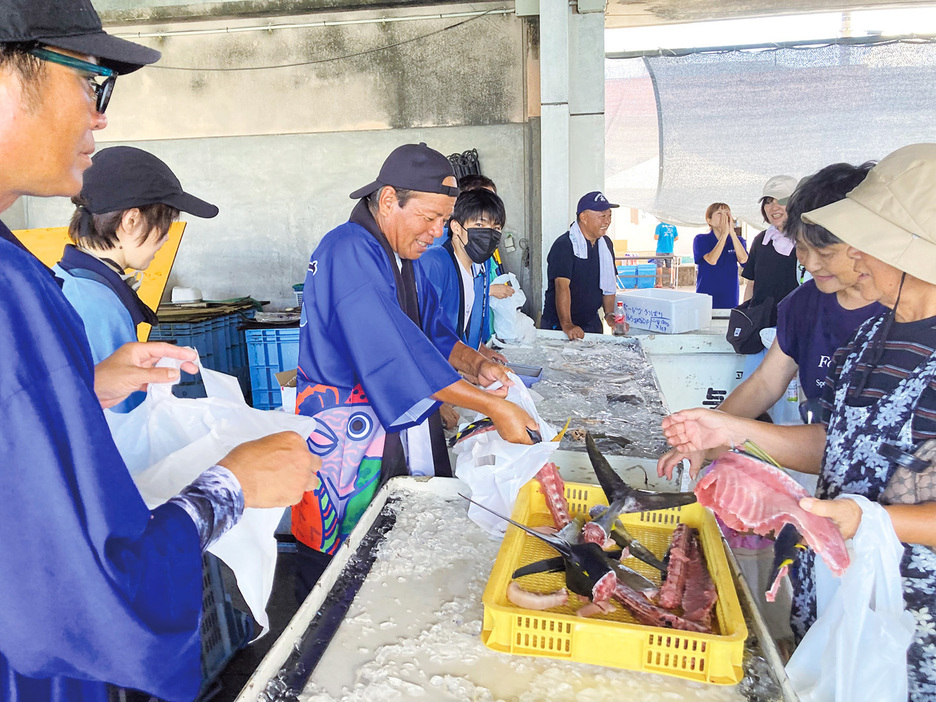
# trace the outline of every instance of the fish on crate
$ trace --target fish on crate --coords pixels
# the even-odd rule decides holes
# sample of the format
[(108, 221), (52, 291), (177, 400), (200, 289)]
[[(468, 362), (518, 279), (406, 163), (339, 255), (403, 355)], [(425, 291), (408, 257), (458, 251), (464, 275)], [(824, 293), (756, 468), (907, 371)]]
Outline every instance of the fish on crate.
[[(792, 524), (808, 546), (816, 552), (836, 575), (842, 575), (849, 565), (848, 552), (840, 531), (831, 519), (813, 514), (802, 509), (799, 505), (800, 498), (808, 496), (807, 491), (781, 469), (752, 455), (733, 450), (722, 455), (712, 463), (710, 471), (697, 483), (695, 490), (699, 503), (710, 509), (729, 527), (741, 532), (750, 531), (763, 536), (783, 534), (784, 525)], [(792, 557), (795, 552), (794, 542), (784, 554)], [(788, 530), (781, 546), (792, 536)], [(776, 570), (782, 570), (782, 564)]]
[(556, 529), (562, 529), (572, 521), (568, 507), (568, 502), (565, 496), (565, 486), (562, 478), (555, 463), (549, 462), (536, 474), (535, 478), (540, 484), (547, 508), (552, 516)]
[[(461, 497), (497, 516), (554, 548), (561, 556), (555, 559), (547, 559), (526, 567), (541, 566), (544, 570), (533, 570), (529, 572), (542, 572), (565, 571), (567, 588), (572, 592), (587, 599), (603, 611), (612, 611), (613, 607), (609, 602), (618, 577), (610, 559), (598, 545), (590, 543), (571, 542), (569, 530), (550, 535), (544, 534), (498, 513), (465, 496)], [(655, 585), (651, 581), (644, 579), (649, 586), (655, 589)]]
[(598, 449), (591, 434), (586, 432), (585, 440), (588, 456), (609, 505), (598, 517), (585, 526), (584, 539), (602, 544), (612, 537), (613, 528), (620, 514), (666, 509), (687, 505), (697, 501), (694, 493), (659, 492), (634, 488), (627, 484), (614, 470)]

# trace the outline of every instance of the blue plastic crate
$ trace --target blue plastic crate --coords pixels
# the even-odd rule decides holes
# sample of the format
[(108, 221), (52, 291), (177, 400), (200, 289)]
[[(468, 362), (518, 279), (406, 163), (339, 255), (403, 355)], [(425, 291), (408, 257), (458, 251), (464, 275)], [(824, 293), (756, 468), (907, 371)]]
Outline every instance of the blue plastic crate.
[(656, 280), (656, 266), (653, 262), (640, 264), (623, 265), (617, 267), (617, 289), (625, 289), (654, 288)]
[(275, 409), (282, 405), (280, 386), (275, 377), (276, 373), (298, 367), (299, 343), (299, 328), (288, 328), (270, 329), (249, 329), (245, 332), (247, 347), (251, 389), (254, 407), (258, 409)]
[(203, 696), (237, 651), (248, 644), (253, 634), (253, 627), (249, 615), (238, 610), (231, 605), (231, 596), (226, 592), (220, 561), (216, 556), (206, 553), (203, 557), (203, 589), (202, 618), (200, 630), (202, 645), (201, 661), (202, 675), (202, 688), (199, 696)]
[[(197, 350), (204, 367), (237, 377), (246, 397), (250, 390), (246, 343), (242, 326), (244, 319), (240, 312), (221, 316), (196, 322), (164, 322), (153, 328), (149, 338), (154, 341), (172, 341), (181, 346), (191, 346)], [(204, 386), (199, 376), (194, 377), (183, 375), (183, 381), (174, 387), (175, 396), (192, 398), (205, 396)]]

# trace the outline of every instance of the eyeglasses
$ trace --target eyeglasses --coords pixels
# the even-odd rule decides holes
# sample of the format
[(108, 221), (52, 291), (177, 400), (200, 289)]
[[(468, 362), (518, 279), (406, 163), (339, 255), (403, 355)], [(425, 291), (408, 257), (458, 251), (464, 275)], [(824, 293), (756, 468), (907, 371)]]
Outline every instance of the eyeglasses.
[[(29, 51), (30, 54), (42, 60), (72, 68), (87, 74), (88, 80), (96, 98), (96, 111), (103, 114), (107, 108), (118, 74), (112, 69), (43, 48), (34, 48)], [(95, 77), (104, 77), (102, 82), (95, 82)]]

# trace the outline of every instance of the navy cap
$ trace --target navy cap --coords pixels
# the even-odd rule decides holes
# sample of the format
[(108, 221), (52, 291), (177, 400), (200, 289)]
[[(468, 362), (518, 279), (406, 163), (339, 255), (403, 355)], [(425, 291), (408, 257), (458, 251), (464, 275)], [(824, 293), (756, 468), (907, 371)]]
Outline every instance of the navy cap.
[(458, 187), (442, 184), (446, 178), (455, 176), (451, 163), (445, 156), (423, 143), (399, 146), (384, 161), (376, 180), (365, 186), (356, 190), (350, 196), (353, 200), (368, 196), (384, 186), (457, 197), (459, 193)]
[(216, 216), (219, 210), (216, 206), (184, 192), (178, 179), (168, 166), (154, 155), (135, 147), (117, 146), (100, 150), (92, 159), (92, 165), (84, 172), (81, 196), (86, 202), (85, 209), (95, 215), (124, 210), (145, 205), (161, 203), (200, 217), (209, 218)]
[(604, 195), (599, 191), (592, 191), (581, 197), (577, 205), (576, 216), (587, 210), (596, 211), (605, 211), (614, 208), (619, 208), (618, 204), (610, 203)]
[(119, 74), (129, 73), (158, 60), (161, 55), (159, 51), (109, 35), (103, 30), (100, 18), (89, 0), (0, 0), (0, 43), (29, 43), (34, 42), (97, 58), (100, 65), (113, 69)]

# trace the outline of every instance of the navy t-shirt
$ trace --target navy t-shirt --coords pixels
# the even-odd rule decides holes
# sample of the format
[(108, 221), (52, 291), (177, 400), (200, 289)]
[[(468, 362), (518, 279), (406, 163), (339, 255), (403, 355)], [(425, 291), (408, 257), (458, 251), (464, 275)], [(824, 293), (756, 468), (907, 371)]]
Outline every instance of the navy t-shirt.
[(849, 340), (857, 328), (866, 320), (886, 311), (885, 307), (875, 302), (854, 310), (847, 310), (840, 305), (834, 293), (824, 293), (818, 290), (814, 281), (810, 280), (797, 288), (781, 302), (778, 309), (777, 340), (781, 350), (798, 363), (800, 381), (805, 397), (811, 399), (820, 397), (835, 351)]
[(580, 259), (574, 255), (570, 236), (567, 231), (555, 241), (547, 257), (547, 268), (548, 286), (545, 296), (544, 308), (541, 320), (541, 329), (559, 329), (560, 325), (555, 303), (555, 279), (558, 277), (570, 279), (571, 309), (571, 319), (573, 324), (582, 328), (584, 332), (602, 333), (601, 318), (597, 311), (602, 308), (603, 294), (600, 284), (600, 261), (598, 245), (602, 241), (614, 253), (609, 237), (604, 237), (595, 244), (588, 243), (588, 259)]
[[(702, 258), (714, 249), (718, 241), (713, 231), (698, 235), (694, 238), (693, 245), (694, 260), (698, 268), (696, 292), (708, 294), (713, 298), (712, 306), (716, 309), (729, 309), (737, 306), (739, 299), (739, 280), (738, 259), (735, 251), (733, 239), (729, 237), (720, 256), (714, 265), (708, 263)], [(744, 240), (740, 239), (742, 246), (746, 247)]]

